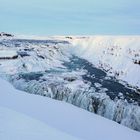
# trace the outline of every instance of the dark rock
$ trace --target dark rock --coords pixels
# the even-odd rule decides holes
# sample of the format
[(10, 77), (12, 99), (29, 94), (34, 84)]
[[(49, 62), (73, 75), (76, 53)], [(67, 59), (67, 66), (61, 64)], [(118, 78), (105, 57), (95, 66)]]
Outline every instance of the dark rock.
[(69, 37), (65, 37), (68, 39), (72, 39), (74, 38), (67, 36)]
[(75, 81), (77, 78), (75, 77), (65, 77), (64, 80), (71, 82)]
[(1, 32), (0, 35), (0, 37), (14, 37), (14, 35), (7, 33)]

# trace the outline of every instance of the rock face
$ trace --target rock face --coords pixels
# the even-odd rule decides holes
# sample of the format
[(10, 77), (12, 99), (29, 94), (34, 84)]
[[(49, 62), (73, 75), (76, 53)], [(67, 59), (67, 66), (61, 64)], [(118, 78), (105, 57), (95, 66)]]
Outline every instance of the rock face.
[(2, 32), (0, 33), (0, 37), (14, 37), (14, 35), (8, 33)]
[[(113, 120), (130, 128), (140, 131), (140, 96), (138, 88), (131, 87), (122, 81), (120, 81), (114, 77), (108, 75), (108, 73), (101, 68), (97, 67), (85, 59), (82, 59), (79, 55), (75, 56), (74, 46), (72, 46), (69, 42), (61, 40), (56, 40), (55, 38), (51, 40), (36, 40), (18, 39), (0, 40), (0, 46), (1, 50), (6, 51), (0, 55), (8, 55), (13, 56), (15, 51), (19, 58), (12, 60), (0, 60), (0, 75), (10, 81), (17, 89), (25, 91), (34, 94), (49, 97), (58, 100), (67, 102), (79, 107), (107, 118)], [(11, 50), (14, 53), (10, 53)], [(85, 50), (84, 53), (88, 53)], [(77, 52), (81, 50), (79, 49)]]

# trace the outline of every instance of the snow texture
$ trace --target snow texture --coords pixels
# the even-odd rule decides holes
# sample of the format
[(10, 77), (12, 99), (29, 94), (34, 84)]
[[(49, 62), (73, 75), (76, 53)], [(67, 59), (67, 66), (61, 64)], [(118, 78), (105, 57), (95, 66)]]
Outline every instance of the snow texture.
[[(66, 139), (77, 140), (70, 136), (73, 136), (85, 140), (91, 140), (95, 139), (102, 140), (102, 139), (107, 140), (116, 140), (120, 139), (135, 140), (139, 140), (140, 133), (129, 129), (114, 122), (101, 117), (66, 103), (39, 96), (24, 93), (13, 88), (10, 84), (5, 81), (0, 79), (0, 124), (1, 122), (0, 129), (0, 139), (4, 140), (8, 140), (8, 139), (12, 140), (25, 139), (46, 139), (50, 140), (55, 139)], [(65, 133), (58, 132), (62, 131)]]
[(26, 115), (22, 113), (17, 112), (13, 110), (9, 109), (5, 107), (0, 107), (0, 125), (1, 123), (0, 132), (0, 139), (3, 140), (41, 140), (54, 140), (58, 139), (63, 140), (79, 140), (67, 134), (61, 132), (51, 127), (40, 121)]
[(71, 39), (69, 39), (71, 43), (75, 46), (71, 49), (73, 53), (87, 60), (92, 63), (96, 66), (101, 68), (108, 72), (109, 76), (110, 75), (116, 76), (119, 79), (125, 81), (134, 86), (138, 86), (140, 89), (140, 75), (139, 77), (140, 69), (140, 36), (93, 36), (89, 37), (74, 37)]

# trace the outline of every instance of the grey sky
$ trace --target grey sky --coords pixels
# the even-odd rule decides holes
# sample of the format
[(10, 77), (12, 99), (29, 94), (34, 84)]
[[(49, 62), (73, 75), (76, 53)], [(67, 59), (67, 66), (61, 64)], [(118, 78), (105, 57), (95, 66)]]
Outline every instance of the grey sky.
[(4, 31), (8, 32), (24, 34), (31, 34), (54, 35), (61, 35), (68, 34), (79, 35), (110, 34), (129, 34), (127, 35), (136, 34), (140, 34), (140, 0), (104, 0), (106, 1), (100, 0), (23, 0), (25, 1), (17, 0), (0, 0), (0, 31)]

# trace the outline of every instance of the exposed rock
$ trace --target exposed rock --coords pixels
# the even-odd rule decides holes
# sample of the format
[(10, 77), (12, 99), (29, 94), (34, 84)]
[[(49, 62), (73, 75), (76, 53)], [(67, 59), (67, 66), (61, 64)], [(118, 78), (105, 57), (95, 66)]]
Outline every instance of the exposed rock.
[(8, 33), (2, 32), (0, 33), (0, 37), (14, 37), (14, 35)]
[(71, 82), (75, 81), (77, 78), (75, 77), (65, 77), (64, 80)]

